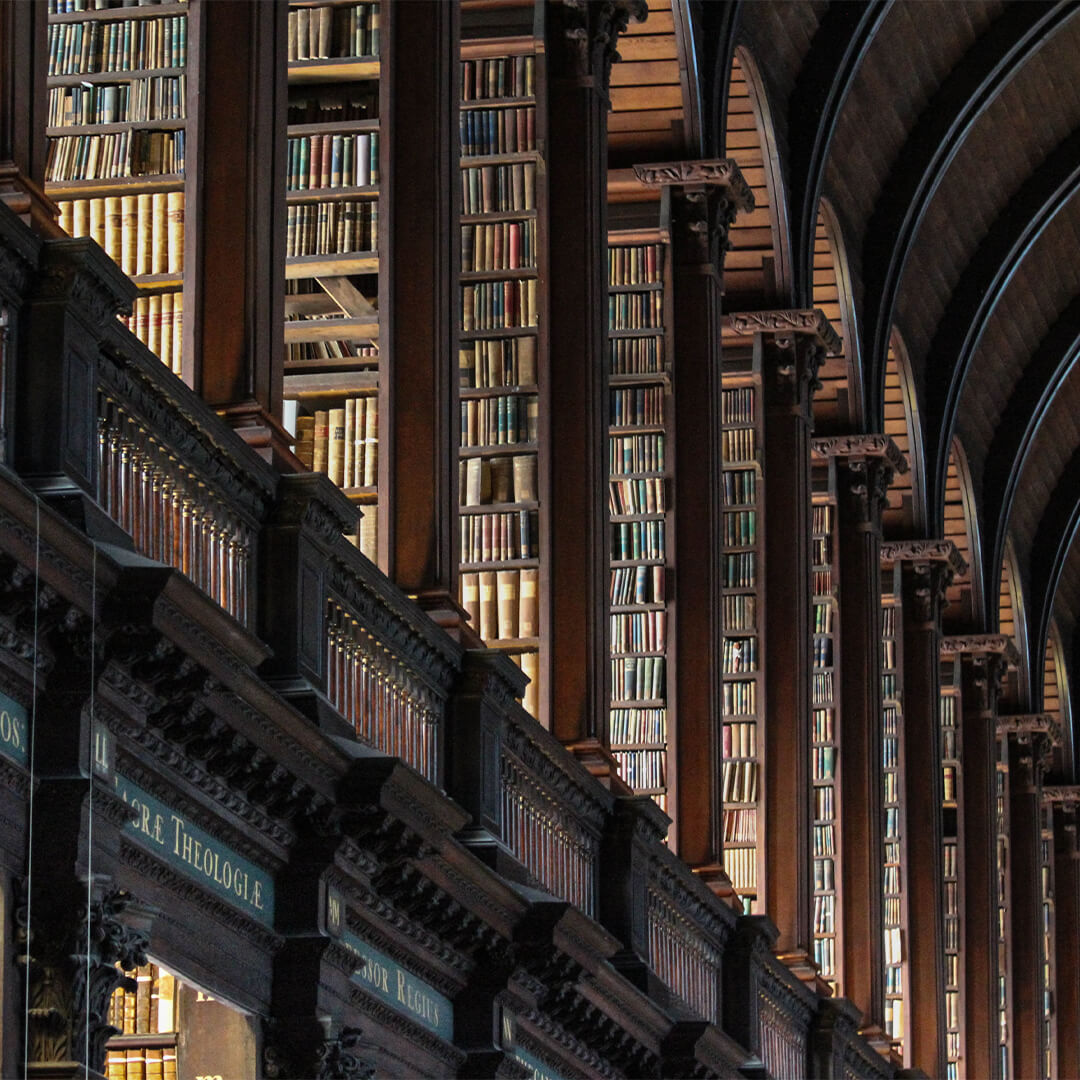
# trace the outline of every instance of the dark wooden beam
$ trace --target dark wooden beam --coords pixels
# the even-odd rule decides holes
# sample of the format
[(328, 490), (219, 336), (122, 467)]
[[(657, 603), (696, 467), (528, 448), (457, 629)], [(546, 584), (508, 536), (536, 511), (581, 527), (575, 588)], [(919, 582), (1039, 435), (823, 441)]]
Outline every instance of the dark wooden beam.
[(990, 514), (996, 506), (996, 525), (987, 531), (984, 544), (985, 593), (989, 625), (996, 625), (998, 613), (999, 579), (1014, 497), (1036, 436), (1052, 405), (1058, 388), (1071, 371), (1080, 353), (1080, 294), (1065, 310), (1037, 347), (1014, 390), (1002, 414), (985, 461), (982, 504)]
[(863, 353), (870, 365), (872, 403), (880, 403), (894, 310), (906, 264), (926, 212), (950, 164), (975, 124), (1025, 63), (1078, 9), (1072, 3), (1035, 1), (1010, 6), (973, 45), (946, 78), (918, 118), (883, 185), (865, 233), (863, 262), (865, 284)]
[(702, 119), (702, 136), (705, 156), (726, 156), (726, 123), (732, 64), (734, 59), (737, 33), (741, 14), (742, 0), (725, 0), (719, 3), (694, 0), (691, 6), (692, 22), (701, 29), (696, 42), (703, 51), (702, 71), (707, 78), (711, 78), (711, 86), (702, 91), (703, 107), (706, 111)]
[(891, 0), (869, 0), (862, 4), (831, 4), (821, 19), (791, 96), (789, 104), (789, 153), (790, 201), (794, 254), (794, 303), (807, 308), (812, 302), (812, 263), (818, 204), (831, 140), (846, 99), (872, 41), (891, 7)]

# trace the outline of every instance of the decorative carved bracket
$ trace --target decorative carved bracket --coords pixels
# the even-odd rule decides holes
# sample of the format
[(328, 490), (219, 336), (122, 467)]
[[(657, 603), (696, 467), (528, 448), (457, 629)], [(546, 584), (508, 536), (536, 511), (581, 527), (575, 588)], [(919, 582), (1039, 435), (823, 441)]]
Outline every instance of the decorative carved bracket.
[(566, 74), (578, 79), (595, 79), (604, 94), (608, 93), (612, 64), (619, 59), (617, 44), (619, 35), (625, 31), (631, 18), (639, 22), (646, 21), (648, 10), (646, 0), (562, 0), (548, 9), (559, 25), (565, 45), (562, 57), (553, 57), (556, 69), (563, 67)]
[(1080, 785), (1049, 785), (1042, 788), (1042, 797), (1044, 801), (1074, 808), (1080, 807)]
[(749, 212), (755, 208), (755, 199), (734, 158), (704, 160), (692, 160), (655, 164), (634, 165), (633, 169), (638, 182), (647, 187), (681, 186), (688, 187), (705, 185), (722, 187), (738, 212)]
[(1036, 714), (1020, 714), (1000, 716), (997, 723), (998, 736), (1026, 738), (1039, 734), (1047, 735), (1055, 745), (1060, 744), (1062, 734), (1060, 726), (1051, 714), (1045, 713)]
[(888, 490), (895, 474), (908, 472), (907, 459), (890, 437), (882, 434), (852, 434), (846, 435), (818, 437), (811, 440), (811, 457), (813, 461), (836, 460), (838, 467), (838, 480), (858, 501), (859, 519), (879, 530)]
[(880, 554), (883, 563), (907, 562), (936, 562), (945, 564), (953, 574), (963, 574), (967, 569), (967, 565), (951, 540), (943, 539), (889, 541), (881, 545)]
[(939, 645), (942, 658), (970, 655), (996, 655), (1002, 657), (1005, 664), (1019, 665), (1020, 657), (1012, 639), (1006, 635), (982, 634), (980, 635), (950, 635), (941, 639)]
[(816, 437), (811, 440), (811, 459), (820, 460), (835, 458), (846, 463), (853, 460), (879, 458), (889, 465), (894, 473), (905, 474), (908, 470), (908, 460), (889, 436), (882, 434), (852, 434), (844, 435)]
[(728, 316), (728, 322), (734, 332), (741, 335), (750, 335), (756, 333), (770, 333), (787, 339), (793, 335), (812, 335), (827, 354), (840, 353), (842, 346), (840, 338), (823, 312), (816, 309), (802, 309), (743, 312), (734, 313)]

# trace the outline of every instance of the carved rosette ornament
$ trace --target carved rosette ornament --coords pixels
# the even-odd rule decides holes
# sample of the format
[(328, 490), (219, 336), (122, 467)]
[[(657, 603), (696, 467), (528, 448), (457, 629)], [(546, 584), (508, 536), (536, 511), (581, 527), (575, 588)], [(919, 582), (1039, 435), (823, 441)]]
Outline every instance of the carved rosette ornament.
[(122, 917), (138, 916), (147, 924), (151, 910), (135, 903), (124, 890), (111, 890), (82, 908), (80, 920), (61, 925), (42, 919), (27, 926), (28, 905), (24, 894), (16, 910), (16, 940), (20, 948), (19, 963), (29, 967), (27, 1012), (28, 1020), (28, 1060), (37, 1064), (76, 1061), (99, 1073), (105, 1071), (105, 1042), (119, 1031), (107, 1022), (110, 998), (118, 987), (134, 992), (136, 983), (122, 974), (117, 964), (126, 971), (146, 963), (147, 928), (130, 926)]
[(617, 43), (619, 35), (625, 31), (631, 18), (639, 22), (645, 21), (649, 12), (646, 0), (558, 0), (549, 9), (565, 43), (562, 57), (552, 57), (556, 70), (562, 67), (561, 74), (577, 79), (592, 79), (599, 90), (606, 95), (610, 84), (610, 74), (613, 63), (618, 60)]

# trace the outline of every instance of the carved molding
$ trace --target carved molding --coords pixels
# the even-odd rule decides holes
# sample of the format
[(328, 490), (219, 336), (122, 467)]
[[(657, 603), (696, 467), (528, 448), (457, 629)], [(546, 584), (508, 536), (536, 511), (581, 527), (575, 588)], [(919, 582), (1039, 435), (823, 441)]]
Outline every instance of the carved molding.
[(887, 502), (887, 494), (894, 475), (893, 465), (887, 457), (841, 457), (837, 476), (838, 483), (856, 502), (858, 521), (871, 527), (876, 531), (880, 530), (883, 512)]
[(894, 473), (905, 474), (908, 470), (908, 460), (889, 436), (882, 434), (854, 434), (816, 437), (811, 440), (811, 457), (820, 460), (831, 458), (841, 459), (847, 465), (847, 459), (870, 458), (881, 458), (890, 465)]
[(996, 729), (999, 736), (1024, 738), (1039, 734), (1048, 736), (1054, 745), (1060, 745), (1062, 732), (1059, 724), (1051, 714), (1047, 713), (1038, 714), (1021, 714), (998, 716)]
[(373, 1047), (364, 1043), (362, 1029), (344, 1026), (335, 1035), (330, 1032), (330, 1020), (264, 1020), (263, 1075), (269, 1080), (372, 1080), (377, 1069), (370, 1055)]
[(606, 96), (610, 83), (610, 74), (613, 63), (618, 60), (617, 43), (619, 35), (625, 31), (631, 18), (640, 23), (648, 17), (647, 0), (561, 0), (549, 9), (557, 24), (564, 42), (563, 56), (555, 56), (557, 71), (561, 60), (565, 62), (566, 73), (575, 79), (595, 79), (599, 88)]
[(139, 290), (95, 242), (87, 238), (75, 239), (50, 239), (43, 244), (37, 284), (32, 300), (64, 301), (66, 310), (78, 313), (82, 320), (100, 329), (102, 335), (118, 313), (130, 314), (132, 302)]
[(968, 635), (947, 635), (940, 639), (939, 645), (941, 657), (952, 657), (970, 654), (979, 654), (1000, 655), (1007, 664), (1019, 665), (1020, 657), (1011, 637), (1004, 635), (994, 634)]
[(771, 333), (785, 336), (796, 335), (812, 335), (828, 354), (840, 353), (842, 347), (841, 340), (822, 310), (816, 309), (789, 309), (732, 313), (727, 318), (730, 326), (737, 334)]
[(746, 181), (734, 158), (718, 158), (701, 160), (686, 160), (666, 163), (633, 165), (633, 169), (638, 182), (647, 187), (711, 185), (725, 188), (729, 199), (738, 212), (748, 212), (754, 210), (755, 202), (752, 190)]
[(906, 540), (882, 542), (880, 550), (882, 563), (907, 562), (937, 562), (946, 564), (954, 575), (961, 575), (967, 571), (967, 565), (952, 541), (945, 539), (927, 539), (923, 540)]
[(1074, 808), (1080, 805), (1080, 785), (1047, 785), (1042, 788), (1042, 797), (1044, 801)]

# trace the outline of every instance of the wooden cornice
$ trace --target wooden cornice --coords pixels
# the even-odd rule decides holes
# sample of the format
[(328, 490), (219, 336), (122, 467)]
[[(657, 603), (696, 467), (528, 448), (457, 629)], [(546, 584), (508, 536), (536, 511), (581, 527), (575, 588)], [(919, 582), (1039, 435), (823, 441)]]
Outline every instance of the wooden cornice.
[(880, 558), (883, 563), (908, 562), (938, 562), (947, 564), (955, 575), (963, 574), (967, 570), (967, 565), (952, 541), (947, 539), (925, 539), (882, 542), (880, 550)]
[(1036, 713), (1034, 714), (1017, 714), (998, 717), (996, 730), (998, 735), (1003, 737), (1014, 736), (1029, 737), (1033, 735), (1046, 735), (1054, 745), (1059, 745), (1062, 737), (1061, 727), (1050, 713)]
[(799, 334), (814, 336), (827, 353), (835, 355), (842, 351), (841, 339), (821, 309), (789, 309), (737, 312), (726, 316), (724, 325), (736, 337), (746, 337), (758, 333)]
[(1000, 655), (1008, 664), (1019, 665), (1020, 656), (1011, 637), (998, 634), (963, 634), (941, 637), (939, 645), (941, 657), (956, 657), (967, 654), (976, 655)]
[(1080, 785), (1044, 785), (1042, 789), (1042, 797), (1044, 801), (1061, 805), (1072, 808), (1080, 807)]
[(634, 165), (633, 171), (638, 182), (646, 188), (656, 188), (668, 186), (690, 186), (705, 185), (723, 187), (739, 212), (748, 212), (754, 209), (755, 199), (734, 158), (708, 159)]
[(900, 451), (890, 436), (882, 434), (853, 434), (818, 437), (811, 439), (811, 455), (814, 460), (824, 460), (829, 458), (848, 459), (884, 458), (896, 473), (904, 474), (909, 470), (906, 456)]

